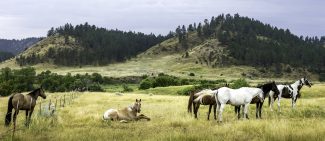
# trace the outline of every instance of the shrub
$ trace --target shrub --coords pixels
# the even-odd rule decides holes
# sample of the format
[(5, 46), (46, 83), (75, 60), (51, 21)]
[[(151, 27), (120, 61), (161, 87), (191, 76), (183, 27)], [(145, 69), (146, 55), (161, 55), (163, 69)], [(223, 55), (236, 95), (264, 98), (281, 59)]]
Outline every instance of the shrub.
[(235, 80), (231, 86), (231, 88), (236, 89), (243, 87), (249, 87), (249, 85), (247, 81), (245, 79), (241, 78), (236, 80)]
[(132, 88), (125, 84), (122, 85), (123, 88), (123, 92), (132, 92), (134, 90)]
[(152, 81), (148, 78), (146, 79), (144, 79), (140, 82), (139, 89), (142, 90), (148, 89), (152, 87)]
[(196, 75), (192, 72), (188, 75), (190, 76), (194, 76)]

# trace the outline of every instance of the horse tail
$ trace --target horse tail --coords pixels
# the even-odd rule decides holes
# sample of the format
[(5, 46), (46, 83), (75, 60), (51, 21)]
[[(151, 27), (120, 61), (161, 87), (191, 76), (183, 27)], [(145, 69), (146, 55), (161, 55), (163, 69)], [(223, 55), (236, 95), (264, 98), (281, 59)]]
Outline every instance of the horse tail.
[(190, 95), (188, 103), (188, 112), (191, 113), (192, 113), (192, 107), (193, 103), (192, 105), (194, 98), (194, 92), (191, 92)]
[(13, 94), (11, 97), (10, 95), (8, 102), (8, 106), (7, 113), (5, 119), (5, 126), (9, 126), (10, 122), (11, 122), (12, 114), (12, 109), (14, 108), (12, 104)]

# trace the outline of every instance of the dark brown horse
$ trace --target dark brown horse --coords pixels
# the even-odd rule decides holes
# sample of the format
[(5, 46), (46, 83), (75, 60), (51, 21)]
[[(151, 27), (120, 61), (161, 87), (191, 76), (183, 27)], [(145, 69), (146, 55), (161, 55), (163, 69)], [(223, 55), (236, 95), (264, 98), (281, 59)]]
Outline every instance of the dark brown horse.
[(30, 122), (33, 111), (36, 104), (37, 99), (39, 96), (43, 98), (44, 99), (46, 99), (46, 96), (42, 87), (37, 89), (36, 89), (26, 95), (20, 94), (22, 93), (17, 93), (10, 96), (8, 102), (8, 108), (7, 113), (5, 119), (5, 125), (8, 126), (10, 125), (12, 114), (12, 109), (16, 109), (15, 110), (13, 117), (14, 127), (14, 132), (16, 128), (16, 120), (18, 113), (19, 115), (19, 110), (26, 110), (26, 124), (24, 125), (28, 126)]

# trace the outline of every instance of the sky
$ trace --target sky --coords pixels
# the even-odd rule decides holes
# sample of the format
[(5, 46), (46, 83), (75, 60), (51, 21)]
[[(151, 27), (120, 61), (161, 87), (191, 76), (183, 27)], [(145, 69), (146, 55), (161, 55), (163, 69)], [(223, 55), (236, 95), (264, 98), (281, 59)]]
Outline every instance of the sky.
[(289, 29), (294, 35), (313, 36), (325, 36), (325, 0), (0, 0), (0, 38), (9, 39), (20, 39), (30, 37), (39, 37), (46, 36), (48, 30), (52, 27), (57, 27), (69, 23), (74, 25), (87, 22), (91, 24), (109, 29), (118, 29), (126, 31), (133, 31), (146, 33), (163, 34), (167, 34), (170, 30), (175, 30), (178, 25), (187, 25), (196, 22), (201, 22), (205, 19), (211, 19), (212, 16), (217, 16), (223, 13), (238, 14), (242, 16), (246, 16), (253, 18), (280, 28)]

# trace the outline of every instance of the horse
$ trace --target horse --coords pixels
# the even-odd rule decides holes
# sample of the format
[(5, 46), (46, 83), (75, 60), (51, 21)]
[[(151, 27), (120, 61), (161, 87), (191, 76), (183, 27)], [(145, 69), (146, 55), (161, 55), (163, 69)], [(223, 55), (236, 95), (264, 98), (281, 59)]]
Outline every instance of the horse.
[(10, 96), (8, 102), (8, 108), (7, 113), (5, 117), (5, 126), (9, 126), (9, 125), (11, 121), (12, 113), (12, 109), (16, 109), (15, 110), (13, 117), (14, 127), (14, 132), (16, 128), (16, 120), (20, 110), (25, 110), (26, 112), (26, 121), (25, 125), (28, 126), (30, 126), (29, 125), (34, 108), (36, 104), (36, 102), (39, 96), (43, 98), (44, 99), (46, 99), (46, 96), (42, 87), (39, 88), (34, 90), (26, 95), (20, 94), (22, 93), (17, 93)]
[[(243, 87), (238, 89), (233, 89), (225, 87), (223, 87), (213, 92), (213, 93), (217, 103), (219, 113), (218, 120), (220, 122), (222, 122), (222, 113), (224, 108), (226, 104), (230, 104), (234, 106), (239, 106), (243, 105), (244, 109), (244, 119), (246, 119), (248, 111), (249, 105), (251, 102), (253, 98), (257, 96), (261, 101), (264, 101), (264, 93), (262, 89), (258, 88), (247, 87)], [(273, 86), (274, 84), (274, 88), (276, 87), (275, 83), (272, 83)]]
[(216, 119), (216, 103), (215, 99), (214, 99), (212, 94), (211, 94), (213, 91), (209, 89), (205, 90), (203, 90), (200, 92), (193, 95), (195, 96), (199, 96), (193, 100), (194, 114), (195, 118), (197, 118), (197, 113), (199, 108), (201, 104), (204, 105), (209, 105), (209, 110), (207, 115), (207, 119), (208, 121), (210, 116), (211, 110), (212, 106), (213, 107), (214, 115), (214, 119)]
[[(277, 89), (277, 85), (276, 87), (274, 80), (273, 82), (258, 86), (256, 87), (262, 89), (263, 93), (263, 97), (264, 99), (262, 100), (261, 101), (258, 97), (254, 97), (250, 103), (251, 104), (256, 104), (256, 116), (257, 120), (259, 117), (261, 120), (262, 116), (261, 118), (262, 107), (265, 99), (267, 97), (269, 92), (271, 91), (275, 93), (277, 95), (279, 94), (279, 90)], [(239, 120), (240, 118), (240, 107), (242, 106), (235, 106), (235, 113), (237, 114), (238, 118)], [(248, 116), (248, 115), (246, 115), (247, 117), (245, 118), (249, 119)]]
[(133, 121), (137, 121), (141, 119), (147, 119), (149, 122), (150, 118), (142, 114), (138, 115), (136, 114), (141, 112), (141, 99), (136, 99), (136, 102), (131, 106), (126, 107), (122, 109), (109, 109), (106, 111), (105, 112), (103, 116), (103, 120), (110, 120), (114, 121), (118, 120), (122, 122)]
[[(197, 118), (197, 113), (200, 105), (209, 105), (209, 110), (207, 116), (207, 120), (209, 120), (210, 115), (212, 106), (214, 110), (214, 119), (216, 119), (216, 103), (214, 97), (213, 99), (213, 95), (209, 95), (212, 94), (213, 90), (209, 89), (206, 89), (196, 93), (193, 90), (190, 94), (189, 100), (188, 103), (188, 112), (191, 113), (192, 113), (192, 105), (194, 109), (193, 108), (195, 118)], [(227, 83), (226, 82), (225, 87), (229, 87), (229, 84)], [(205, 96), (202, 96), (203, 95)], [(201, 96), (203, 97), (200, 97)]]
[(270, 93), (269, 96), (269, 102), (270, 110), (273, 111), (273, 106), (274, 100), (278, 98), (278, 111), (281, 111), (280, 106), (280, 102), (281, 98), (291, 98), (292, 100), (292, 109), (295, 109), (296, 102), (299, 97), (301, 96), (300, 91), (301, 88), (305, 85), (306, 85), (310, 88), (312, 85), (312, 83), (305, 77), (302, 78), (289, 85), (277, 85), (277, 87), (279, 90), (279, 94)]

